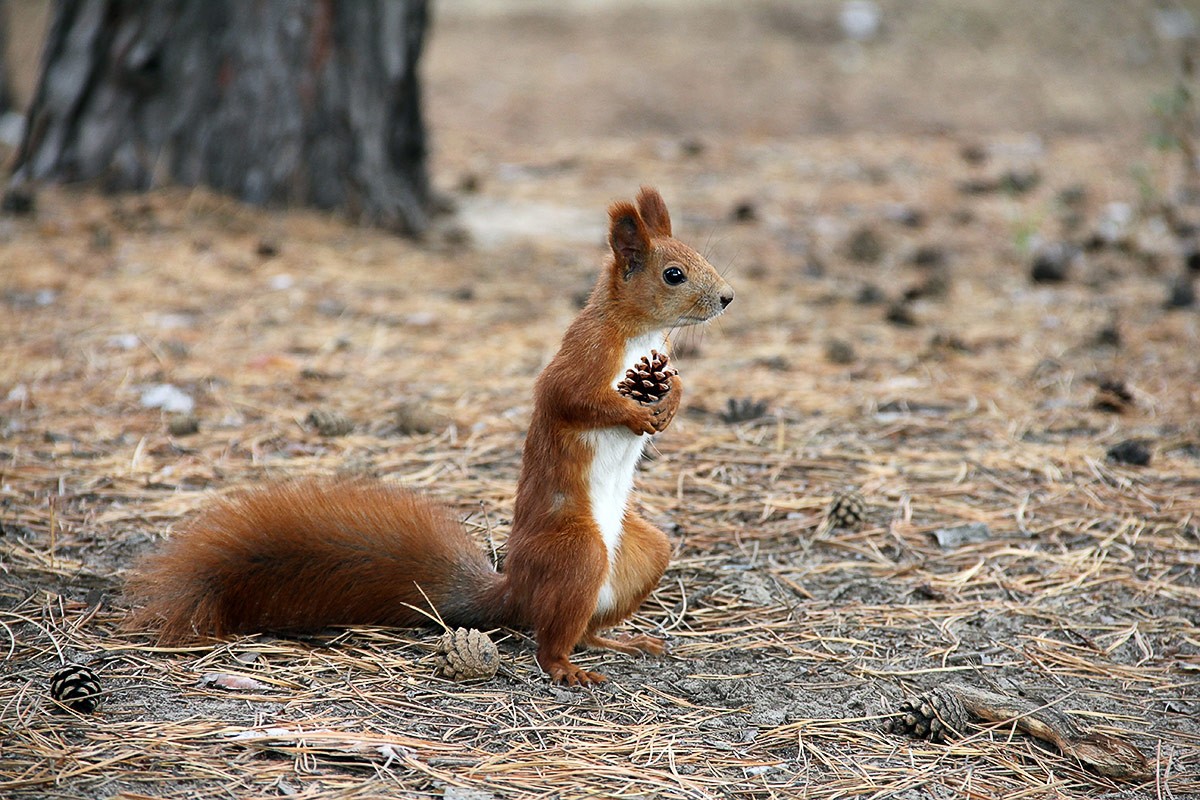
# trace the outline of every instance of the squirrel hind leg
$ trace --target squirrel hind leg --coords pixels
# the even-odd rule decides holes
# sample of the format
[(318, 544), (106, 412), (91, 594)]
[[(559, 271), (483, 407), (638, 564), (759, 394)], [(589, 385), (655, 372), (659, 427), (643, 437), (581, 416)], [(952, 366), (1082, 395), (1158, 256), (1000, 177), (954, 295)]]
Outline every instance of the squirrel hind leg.
[(586, 638), (582, 623), (577, 631), (569, 631), (560, 626), (548, 627), (537, 630), (538, 648), (536, 658), (541, 669), (548, 674), (553, 682), (572, 686), (602, 683), (608, 679), (603, 674), (584, 670), (571, 661), (569, 654), (577, 643), (582, 643)]
[(629, 655), (643, 655), (661, 656), (666, 650), (666, 643), (664, 639), (645, 635), (618, 635), (610, 637), (601, 636), (595, 633), (588, 633), (581, 642), (584, 646), (594, 648), (609, 649)]

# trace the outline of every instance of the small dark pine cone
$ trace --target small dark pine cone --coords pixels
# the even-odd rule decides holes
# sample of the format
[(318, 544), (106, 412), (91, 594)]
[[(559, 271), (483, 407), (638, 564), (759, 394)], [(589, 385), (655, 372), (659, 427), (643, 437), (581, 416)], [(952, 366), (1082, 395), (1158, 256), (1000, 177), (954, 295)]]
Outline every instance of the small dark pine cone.
[(936, 688), (920, 696), (902, 701), (897, 714), (886, 721), (884, 727), (887, 732), (938, 742), (964, 735), (970, 717), (960, 699), (952, 692), (944, 688)]
[(736, 424), (760, 419), (767, 415), (768, 407), (767, 400), (756, 400), (747, 396), (746, 398), (728, 398), (725, 410), (719, 413), (720, 419), (727, 424)]
[(1135, 397), (1122, 380), (1105, 379), (1099, 383), (1093, 403), (1093, 408), (1112, 413), (1123, 413), (1135, 406)]
[(496, 646), (484, 632), (474, 629), (460, 628), (446, 631), (440, 639), (437, 650), (438, 658), (438, 671), (443, 675), (454, 680), (485, 680), (494, 677), (499, 667), (499, 654)]
[(831, 501), (826, 512), (826, 518), (831, 527), (853, 530), (858, 530), (862, 528), (865, 522), (866, 514), (866, 503), (863, 497), (858, 491), (851, 490), (838, 493)]
[(101, 689), (97, 676), (91, 669), (82, 665), (68, 665), (53, 673), (50, 682), (50, 694), (53, 699), (74, 710), (83, 713), (91, 713), (96, 709)]
[(353, 432), (355, 426), (353, 421), (339, 412), (315, 409), (306, 416), (306, 422), (309, 426), (317, 431), (319, 435), (326, 437), (337, 437), (346, 435)]
[(1150, 463), (1152, 455), (1148, 441), (1138, 439), (1129, 439), (1121, 442), (1109, 448), (1106, 452), (1107, 459), (1114, 462), (1138, 466), (1145, 466)]
[(167, 427), (171, 435), (180, 437), (192, 435), (199, 432), (199, 421), (194, 415), (188, 414), (172, 416), (167, 423)]
[(668, 367), (668, 357), (653, 349), (648, 357), (644, 356), (635, 366), (629, 369), (617, 388), (621, 394), (642, 403), (656, 403), (670, 390), (672, 378), (677, 375), (677, 371)]

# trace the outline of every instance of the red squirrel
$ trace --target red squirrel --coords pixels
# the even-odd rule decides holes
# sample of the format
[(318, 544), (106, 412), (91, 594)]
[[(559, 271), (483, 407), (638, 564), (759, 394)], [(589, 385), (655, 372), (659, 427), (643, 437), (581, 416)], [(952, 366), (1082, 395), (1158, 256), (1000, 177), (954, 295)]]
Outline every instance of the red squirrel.
[(532, 628), (537, 638), (537, 662), (553, 681), (574, 685), (604, 682), (604, 675), (579, 668), (569, 657), (578, 644), (630, 653), (662, 653), (664, 641), (646, 635), (606, 638), (600, 633), (630, 617), (659, 582), (669, 560), (668, 538), (628, 506), (636, 465), (651, 435), (667, 429), (679, 407), (683, 384), (672, 370), (665, 375), (666, 391), (641, 402), (617, 390), (627, 371), (655, 350), (665, 353), (669, 331), (715, 318), (733, 301), (733, 289), (702, 256), (673, 237), (667, 206), (658, 191), (643, 186), (635, 203), (615, 202), (609, 209), (611, 254), (585, 306), (564, 335), (559, 351), (537, 380), (503, 573), (497, 572), (446, 507), (407, 490), (373, 480), (299, 479), (236, 493), (205, 508), (132, 570), (127, 585), (130, 596), (144, 605), (134, 613), (134, 623), (158, 627), (162, 641), (173, 642), (251, 632), (312, 630), (334, 625), (371, 624), (410, 626), (429, 622), (420, 609), (432, 608), (447, 626)]

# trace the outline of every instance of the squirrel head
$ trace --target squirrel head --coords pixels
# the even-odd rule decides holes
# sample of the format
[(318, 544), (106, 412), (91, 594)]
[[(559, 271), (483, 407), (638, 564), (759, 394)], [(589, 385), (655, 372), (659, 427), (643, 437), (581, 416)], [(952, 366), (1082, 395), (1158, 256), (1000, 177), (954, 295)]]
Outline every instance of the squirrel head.
[(636, 205), (623, 201), (614, 203), (609, 209), (610, 224), (609, 239), (613, 258), (605, 279), (610, 297), (622, 310), (622, 316), (637, 333), (668, 329), (705, 322), (719, 315), (733, 301), (734, 291), (709, 262), (693, 249), (672, 237), (671, 221), (665, 202), (657, 190), (643, 186), (636, 199)]

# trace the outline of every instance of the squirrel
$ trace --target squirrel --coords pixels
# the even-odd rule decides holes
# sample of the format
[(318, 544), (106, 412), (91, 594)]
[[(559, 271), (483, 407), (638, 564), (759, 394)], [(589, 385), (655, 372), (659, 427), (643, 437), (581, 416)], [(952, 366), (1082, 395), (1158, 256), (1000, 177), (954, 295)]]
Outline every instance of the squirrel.
[(606, 676), (576, 667), (570, 656), (577, 645), (656, 655), (664, 651), (664, 640), (646, 635), (607, 637), (600, 634), (631, 616), (655, 587), (666, 569), (670, 549), (666, 536), (628, 507), (636, 465), (650, 437), (668, 428), (679, 407), (683, 385), (674, 370), (656, 373), (661, 391), (635, 400), (621, 380), (654, 351), (655, 363), (665, 365), (669, 333), (677, 327), (706, 322), (721, 314), (734, 297), (732, 288), (702, 255), (673, 237), (667, 205), (657, 190), (642, 186), (635, 203), (615, 202), (608, 208), (610, 254), (586, 304), (565, 333), (559, 351), (537, 378), (503, 571), (499, 573), (446, 507), (411, 491), (373, 479), (303, 478), (236, 492), (205, 507), (156, 550), (137, 562), (127, 580), (127, 593), (134, 602), (133, 625), (158, 628), (161, 642), (179, 642), (253, 632), (315, 630), (334, 625), (375, 624), (400, 627), (423, 624), (430, 606), (445, 625), (484, 628), (502, 626), (534, 630), (538, 664), (555, 682), (576, 685), (604, 682)]

